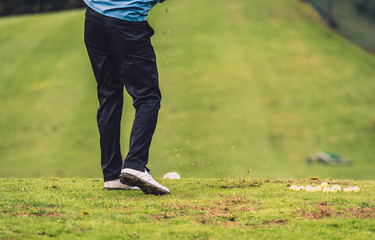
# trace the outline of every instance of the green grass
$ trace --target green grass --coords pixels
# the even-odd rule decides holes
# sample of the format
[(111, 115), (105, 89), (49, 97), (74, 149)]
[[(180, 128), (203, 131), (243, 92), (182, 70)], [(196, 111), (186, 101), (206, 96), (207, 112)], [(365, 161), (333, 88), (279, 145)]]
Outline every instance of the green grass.
[[(149, 21), (156, 31), (153, 42), (157, 54), (163, 98), (162, 108), (150, 155), (150, 167), (156, 177), (170, 171), (177, 171), (184, 177), (216, 177), (245, 176), (250, 168), (252, 177), (286, 178), (315, 176), (341, 178), (371, 179), (375, 170), (374, 160), (375, 114), (373, 107), (375, 102), (375, 58), (328, 29), (310, 5), (299, 1), (198, 0), (188, 1), (169, 0), (151, 11)], [(0, 177), (66, 176), (100, 177), (99, 135), (96, 126), (96, 110), (98, 106), (95, 83), (83, 42), (84, 10), (50, 14), (4, 18), (0, 19), (0, 100)], [(330, 167), (306, 164), (305, 158), (310, 152), (319, 150), (333, 151), (353, 160), (352, 166)], [(123, 156), (127, 151), (131, 122), (134, 114), (129, 96), (125, 100), (122, 136)]]
[(172, 195), (160, 197), (148, 196), (139, 191), (102, 191), (102, 179), (94, 178), (0, 178), (0, 187), (2, 194), (0, 201), (0, 239), (157, 239), (373, 239), (375, 235), (375, 181), (327, 180), (331, 184), (338, 184), (342, 186), (358, 185), (362, 191), (358, 193), (323, 193), (293, 192), (288, 189), (290, 184), (306, 185), (319, 183), (324, 180), (294, 179), (280, 180), (258, 179), (198, 179), (168, 180), (160, 181), (171, 189)]

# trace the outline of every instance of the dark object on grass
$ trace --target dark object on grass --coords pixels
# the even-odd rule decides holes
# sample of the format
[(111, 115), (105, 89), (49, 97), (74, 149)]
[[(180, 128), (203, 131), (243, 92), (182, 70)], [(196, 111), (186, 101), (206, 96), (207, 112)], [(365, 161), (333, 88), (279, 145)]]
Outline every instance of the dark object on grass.
[(313, 153), (308, 155), (306, 161), (307, 159), (307, 162), (311, 164), (311, 163), (316, 162), (323, 164), (332, 165), (350, 165), (351, 163), (351, 161), (350, 160), (343, 157), (334, 153), (328, 152), (320, 152), (316, 153)]

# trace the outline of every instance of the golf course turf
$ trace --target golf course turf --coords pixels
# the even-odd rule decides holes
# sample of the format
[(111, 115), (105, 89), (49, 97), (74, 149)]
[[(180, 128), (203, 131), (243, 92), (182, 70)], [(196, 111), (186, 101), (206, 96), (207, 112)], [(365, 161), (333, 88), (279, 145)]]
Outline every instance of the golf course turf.
[[(375, 181), (367, 181), (320, 179), (211, 179), (203, 179), (159, 180), (171, 189), (171, 194), (164, 196), (145, 195), (140, 191), (104, 191), (101, 179), (93, 178), (14, 178), (0, 178), (0, 187), (2, 195), (0, 199), (0, 239), (116, 239), (293, 239), (373, 239), (375, 235)], [(291, 192), (288, 185), (315, 185), (326, 180), (330, 185), (351, 186), (357, 185), (362, 190), (358, 193)]]

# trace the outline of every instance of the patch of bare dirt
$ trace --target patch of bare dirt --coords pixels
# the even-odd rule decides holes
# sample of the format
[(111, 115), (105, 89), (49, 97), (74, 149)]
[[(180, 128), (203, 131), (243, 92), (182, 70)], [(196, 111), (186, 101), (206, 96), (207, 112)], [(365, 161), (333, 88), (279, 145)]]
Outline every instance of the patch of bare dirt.
[(356, 207), (345, 209), (344, 212), (348, 214), (336, 214), (337, 216), (358, 217), (356, 218), (368, 219), (375, 218), (375, 208), (371, 207), (366, 207), (354, 206)]
[(327, 202), (322, 202), (316, 205), (316, 210), (300, 209), (299, 211), (295, 212), (292, 213), (296, 215), (301, 215), (302, 218), (315, 219), (321, 219), (327, 217), (331, 217), (331, 215), (334, 210), (331, 208), (329, 208)]
[(289, 220), (287, 219), (274, 219), (272, 220), (264, 221), (263, 224), (275, 224), (282, 225), (286, 224)]
[(370, 218), (375, 218), (375, 208), (373, 207), (364, 207), (356, 206), (346, 209), (340, 210), (328, 207), (330, 205), (335, 205), (333, 204), (329, 204), (326, 202), (322, 202), (318, 204), (316, 204), (316, 210), (301, 209), (297, 212), (293, 212), (293, 214), (302, 216), (300, 218), (318, 219), (322, 219), (322, 218), (334, 216), (345, 217), (351, 217), (367, 219)]
[(45, 217), (71, 217), (67, 214), (64, 214), (59, 212), (57, 207), (45, 207), (41, 208), (41, 207), (30, 206), (28, 203), (17, 206), (10, 206), (10, 208), (15, 210), (7, 211), (3, 211), (2, 213), (13, 216), (26, 216)]
[(66, 214), (64, 214), (54, 211), (45, 211), (47, 212), (41, 211), (37, 211), (35, 212), (4, 212), (5, 214), (13, 216), (26, 216), (43, 217), (70, 217)]
[(162, 214), (152, 215), (148, 216), (157, 221), (165, 220), (172, 217), (185, 216), (191, 216), (196, 217), (196, 221), (201, 224), (220, 225), (229, 227), (234, 226), (240, 226), (244, 225), (238, 222), (239, 213), (246, 211), (259, 211), (259, 205), (249, 200), (244, 196), (221, 196), (220, 195), (221, 199), (206, 203), (205, 205), (183, 204), (168, 203), (164, 203), (162, 206), (168, 210)]
[(246, 179), (242, 178), (244, 179), (233, 180), (225, 179), (221, 179), (219, 180), (219, 184), (215, 184), (215, 187), (219, 186), (219, 188), (227, 189), (238, 188), (256, 187), (260, 187), (262, 184), (262, 180), (260, 179)]
[(164, 220), (168, 218), (166, 215), (158, 214), (160, 215), (149, 215), (151, 218), (157, 221), (159, 221)]

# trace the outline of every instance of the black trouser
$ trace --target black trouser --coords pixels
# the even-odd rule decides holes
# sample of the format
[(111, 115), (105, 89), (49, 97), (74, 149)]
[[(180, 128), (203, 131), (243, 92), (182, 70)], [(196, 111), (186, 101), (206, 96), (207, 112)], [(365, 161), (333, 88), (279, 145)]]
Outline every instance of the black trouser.
[[(149, 149), (156, 125), (161, 98), (158, 82), (158, 77), (155, 54), (150, 39), (154, 32), (147, 22), (138, 22), (126, 21), (102, 15), (89, 8), (86, 10), (85, 33), (84, 37), (86, 46), (97, 83), (97, 91), (100, 105), (97, 115), (97, 120), (100, 134), (101, 162), (105, 182), (118, 179), (122, 168), (130, 168), (144, 172), (148, 160)], [(133, 106), (137, 109), (131, 133), (129, 150), (123, 165), (120, 149), (120, 127), (123, 104), (123, 94), (124, 86), (133, 99)]]

